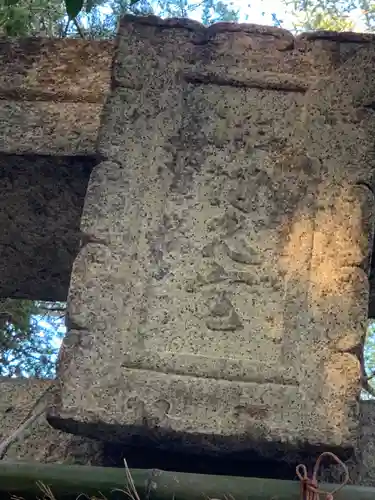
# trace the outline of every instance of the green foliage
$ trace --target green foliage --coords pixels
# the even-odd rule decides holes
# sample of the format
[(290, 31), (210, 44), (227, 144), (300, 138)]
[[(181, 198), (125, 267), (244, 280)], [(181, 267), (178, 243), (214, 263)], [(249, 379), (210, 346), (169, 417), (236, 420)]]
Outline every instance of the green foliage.
[(348, 17), (354, 15), (363, 25), (365, 30), (372, 31), (375, 27), (375, 3), (371, 0), (284, 0), (286, 7), (291, 10), (297, 21), (295, 25), (298, 30), (314, 30), (321, 29), (335, 31), (349, 31), (354, 29), (354, 23)]
[[(80, 17), (81, 22), (87, 15), (89, 23), (92, 18), (97, 28), (99, 18), (102, 23), (101, 15), (98, 16), (98, 8), (108, 3), (102, 0), (5, 0), (4, 3), (0, 3), (0, 34), (13, 37), (36, 35), (41, 35), (53, 37), (71, 36), (80, 33), (81, 36), (83, 32), (79, 29), (80, 25), (76, 20)], [(125, 7), (121, 9), (121, 13), (130, 11), (140, 0), (130, 0), (123, 2), (119, 1)], [(69, 31), (70, 21), (74, 20), (74, 28)], [(116, 24), (113, 20), (111, 29), (112, 33)], [(108, 34), (108, 30), (104, 30), (103, 35)], [(97, 36), (98, 29), (94, 30)]]
[(375, 320), (370, 320), (368, 326), (366, 342), (366, 348), (364, 353), (365, 359), (366, 369), (368, 373), (375, 373)]
[(224, 0), (202, 0), (196, 3), (189, 0), (4, 0), (4, 4), (0, 4), (0, 33), (9, 36), (21, 36), (40, 35), (52, 37), (82, 37), (90, 39), (109, 39), (115, 36), (118, 17), (126, 13), (132, 13), (138, 15), (155, 14), (165, 17), (188, 17), (194, 15), (199, 8), (202, 13), (202, 22), (207, 25), (220, 21), (239, 21), (239, 10), (232, 9)]
[[(84, 9), (86, 13), (90, 13), (95, 5), (95, 0), (65, 0), (66, 11), (68, 15), (69, 19), (75, 19), (82, 10)], [(137, 4), (141, 0), (129, 0), (126, 7), (131, 7)]]
[[(67, 13), (70, 19), (74, 19), (79, 13), (82, 9), (84, 4), (84, 0), (65, 0), (66, 10)], [(89, 7), (91, 11), (91, 1)]]
[(59, 36), (62, 31), (62, 23), (65, 13), (65, 6), (63, 0), (8, 0), (2, 4), (0, 0), (0, 34), (12, 37), (30, 36), (43, 34), (49, 36)]
[(296, 13), (295, 18), (294, 27), (296, 31), (314, 31), (318, 30), (337, 31), (354, 31), (354, 22), (347, 16), (335, 16), (319, 10), (315, 10), (313, 11), (306, 11), (302, 13)]
[(30, 376), (38, 378), (52, 378), (55, 373), (55, 362), (59, 347), (59, 340), (63, 336), (62, 321), (65, 310), (65, 303), (46, 303), (27, 300), (7, 299), (0, 299), (0, 376)]
[(238, 21), (239, 17), (239, 11), (230, 8), (225, 2), (221, 1), (208, 0), (203, 2), (202, 24), (209, 25), (219, 21), (226, 22), (234, 22)]
[(237, 10), (231, 9), (226, 2), (219, 0), (204, 0), (200, 2), (192, 2), (188, 0), (159, 0), (157, 3), (156, 9), (157, 14), (163, 17), (191, 17), (200, 8), (202, 12), (202, 16), (201, 20), (204, 25), (209, 25), (215, 22), (222, 21), (228, 22), (233, 21), (238, 21), (239, 17), (239, 13)]

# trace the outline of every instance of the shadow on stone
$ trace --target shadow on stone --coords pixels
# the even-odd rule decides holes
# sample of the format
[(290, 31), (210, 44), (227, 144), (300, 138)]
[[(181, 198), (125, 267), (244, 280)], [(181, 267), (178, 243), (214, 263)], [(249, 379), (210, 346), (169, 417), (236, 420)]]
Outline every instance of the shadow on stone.
[(0, 297), (6, 297), (53, 301), (66, 301), (72, 265), (79, 249), (81, 215), (90, 174), (95, 163), (95, 158), (86, 156), (61, 157), (36, 155), (14, 155), (0, 154), (0, 220), (1, 236), (0, 247), (2, 257), (0, 271)]

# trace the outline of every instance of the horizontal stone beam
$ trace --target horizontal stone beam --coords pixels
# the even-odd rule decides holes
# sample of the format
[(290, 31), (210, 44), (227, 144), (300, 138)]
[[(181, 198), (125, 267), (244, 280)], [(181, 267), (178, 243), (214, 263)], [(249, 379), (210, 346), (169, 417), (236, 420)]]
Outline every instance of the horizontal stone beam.
[(106, 42), (59, 39), (26, 38), (17, 40), (0, 39), (0, 152), (15, 154), (85, 155), (94, 153), (102, 106), (108, 93), (113, 42)]
[(102, 105), (97, 103), (80, 102), (26, 101), (16, 101), (0, 100), (0, 152), (14, 154), (67, 155), (93, 155), (95, 151), (95, 144), (99, 127)]
[(102, 103), (108, 90), (110, 67), (114, 46), (112, 41), (89, 41), (69, 39), (26, 38), (14, 39), (0, 38), (0, 66), (2, 70), (0, 74), (0, 99), (17, 100), (74, 102), (79, 101)]

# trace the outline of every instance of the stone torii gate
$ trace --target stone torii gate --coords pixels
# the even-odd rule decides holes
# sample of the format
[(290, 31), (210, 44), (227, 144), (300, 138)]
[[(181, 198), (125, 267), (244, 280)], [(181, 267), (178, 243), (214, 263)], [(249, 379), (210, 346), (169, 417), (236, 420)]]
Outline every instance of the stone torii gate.
[[(3, 126), (8, 128), (0, 134), (4, 180), (1, 212), (4, 256), (1, 274), (2, 295), (55, 300), (65, 298), (72, 266), (68, 298), (68, 332), (59, 369), (60, 401), (49, 413), (49, 422), (56, 428), (85, 436), (148, 443), (167, 448), (221, 454), (245, 451), (255, 446), (265, 449), (331, 449), (343, 454), (355, 449), (359, 426), (360, 356), (368, 313), (373, 314), (370, 287), (374, 216), (373, 175), (374, 42), (371, 35), (316, 33), (294, 37), (285, 30), (261, 26), (219, 23), (208, 29), (193, 21), (126, 17), (121, 20), (115, 51), (110, 43), (35, 40), (34, 52), (24, 54), (21, 45), (3, 41), (0, 55), (10, 75), (1, 82)], [(27, 211), (32, 224), (20, 224)], [(113, 55), (110, 91), (108, 69)], [(14, 249), (18, 237), (24, 244)]]

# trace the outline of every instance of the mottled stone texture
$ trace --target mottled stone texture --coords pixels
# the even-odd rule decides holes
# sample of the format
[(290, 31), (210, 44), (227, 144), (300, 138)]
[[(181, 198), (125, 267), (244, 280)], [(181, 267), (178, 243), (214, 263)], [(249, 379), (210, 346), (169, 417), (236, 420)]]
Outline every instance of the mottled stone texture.
[(89, 175), (95, 162), (94, 156), (101, 111), (109, 85), (113, 43), (75, 40), (56, 40), (36, 38), (12, 39), (0, 38), (0, 230), (1, 234), (0, 247), (2, 258), (0, 266), (0, 296), (48, 300), (66, 300), (72, 264), (78, 250), (80, 237), (79, 224)]
[(0, 153), (0, 226), (1, 230), (0, 247), (0, 297), (26, 298), (40, 300), (66, 300), (73, 261), (78, 252), (80, 243), (80, 220), (87, 186), (94, 163), (94, 158), (73, 156), (67, 157), (28, 155), (6, 155)]
[(214, 452), (242, 450), (263, 442), (262, 447), (285, 445), (300, 448), (307, 445), (340, 453), (353, 449), (357, 440), (360, 367), (358, 358), (365, 330), (369, 292), (368, 274), (373, 234), (373, 146), (374, 44), (366, 37), (319, 34), (297, 38), (280, 29), (249, 25), (219, 24), (207, 29), (194, 22), (126, 17), (121, 21), (113, 68), (111, 93), (105, 105), (97, 149), (104, 159), (92, 172), (81, 223), (85, 241), (74, 263), (69, 296), (67, 337), (60, 372), (62, 405), (49, 416), (52, 425), (85, 435), (157, 440), (158, 446), (194, 448)]
[(39, 38), (9, 39), (0, 37), (0, 152), (15, 154), (22, 154), (81, 155), (94, 153), (102, 106), (108, 90), (113, 43), (105, 41), (86, 41), (63, 39), (58, 40)]
[[(161, 468), (165, 470), (179, 470), (200, 473), (215, 473), (286, 479), (294, 479), (296, 464), (302, 462), (312, 467), (316, 458), (314, 454), (303, 457), (295, 455), (280, 456), (277, 461), (260, 461), (259, 458), (251, 460), (251, 455), (242, 456), (242, 460), (235, 456), (229, 462), (224, 456), (222, 461), (199, 454), (191, 456), (165, 452), (154, 447), (146, 450), (138, 447), (128, 448), (119, 443), (114, 444), (119, 451), (118, 460), (114, 462), (113, 444), (101, 442), (55, 430), (46, 421), (43, 413), (9, 448), (3, 460), (17, 460), (36, 461), (44, 463), (56, 463), (122, 467), (124, 457), (131, 468)], [(49, 402), (53, 404), (58, 392), (58, 388), (53, 388), (41, 399), (45, 390), (56, 384), (52, 381), (29, 379), (16, 379), (0, 378), (0, 442), (14, 432), (29, 416), (35, 410), (41, 408)], [(346, 462), (350, 470), (351, 479), (353, 483), (369, 486), (375, 486), (374, 448), (375, 444), (375, 416), (374, 401), (360, 401), (360, 422), (361, 428), (359, 444), (361, 464), (354, 464), (350, 460)], [(334, 466), (322, 470), (319, 479), (326, 482), (340, 482), (342, 469)]]
[(358, 483), (362, 485), (375, 487), (375, 401), (362, 401), (360, 405), (361, 430), (359, 444), (361, 462), (359, 474)]
[[(47, 423), (43, 413), (8, 449), (3, 460), (13, 460), (34, 461), (46, 463), (55, 463), (91, 465), (100, 465), (101, 457), (101, 444), (89, 439), (71, 435), (55, 430)], [(56, 382), (31, 379), (18, 379), (0, 378), (0, 442), (15, 432), (18, 428), (34, 411), (53, 401), (56, 396), (56, 390), (49, 390), (43, 399), (44, 392)], [(34, 409), (35, 402), (37, 405)]]

